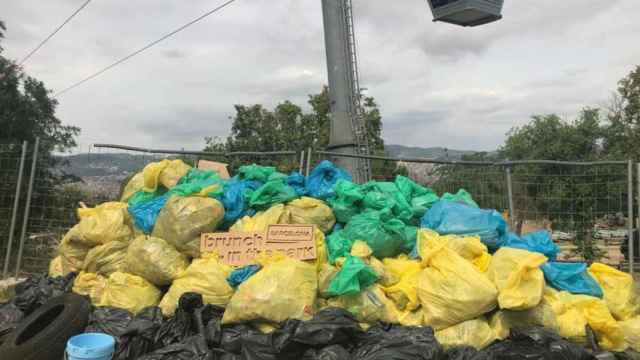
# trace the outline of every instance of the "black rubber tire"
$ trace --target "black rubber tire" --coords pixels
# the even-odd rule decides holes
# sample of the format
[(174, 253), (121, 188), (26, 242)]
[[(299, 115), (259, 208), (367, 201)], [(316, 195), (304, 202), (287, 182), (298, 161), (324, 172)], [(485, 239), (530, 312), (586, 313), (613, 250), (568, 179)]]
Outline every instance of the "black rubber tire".
[(0, 359), (5, 360), (59, 360), (63, 359), (67, 341), (73, 336), (83, 332), (87, 325), (90, 308), (90, 302), (85, 298), (75, 294), (67, 294), (53, 298), (22, 321), (20, 325), (6, 338), (0, 349)]

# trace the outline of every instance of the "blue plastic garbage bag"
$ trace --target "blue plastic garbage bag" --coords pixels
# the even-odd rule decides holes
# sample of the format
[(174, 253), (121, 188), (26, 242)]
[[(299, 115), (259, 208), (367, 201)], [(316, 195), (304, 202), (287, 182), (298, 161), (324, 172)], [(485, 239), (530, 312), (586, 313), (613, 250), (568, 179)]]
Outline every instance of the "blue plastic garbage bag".
[(293, 188), (296, 192), (298, 196), (302, 196), (306, 195), (307, 192), (305, 188), (305, 177), (301, 174), (297, 172), (292, 172), (286, 179), (286, 183)]
[(246, 215), (250, 215), (249, 200), (253, 191), (259, 188), (263, 184), (259, 182), (251, 180), (241, 180), (237, 177), (235, 177), (225, 184), (223, 193), (218, 196), (218, 200), (222, 202), (225, 210), (224, 219), (225, 223), (231, 223)]
[(336, 166), (331, 161), (324, 160), (312, 171), (306, 180), (305, 187), (309, 196), (321, 199), (327, 199), (335, 195), (334, 187), (337, 182), (341, 179), (352, 181), (351, 175), (346, 171)]
[(235, 288), (248, 279), (260, 270), (260, 266), (256, 265), (250, 265), (233, 270), (230, 274), (226, 279), (230, 286)]
[(600, 286), (587, 271), (587, 264), (583, 263), (571, 263), (549, 262), (541, 267), (546, 281), (548, 285), (558, 290), (562, 290), (567, 291), (573, 294), (580, 294), (603, 298), (603, 291)]
[(421, 221), (421, 227), (431, 229), (443, 235), (453, 234), (458, 235), (475, 235), (480, 236), (481, 240), (491, 251), (495, 251), (503, 245), (506, 237), (507, 229), (507, 224), (503, 217), (495, 210), (480, 209), (461, 203), (441, 200), (432, 206), (423, 217)]
[(163, 207), (171, 194), (165, 194), (150, 200), (133, 205), (129, 204), (128, 211), (133, 219), (135, 226), (146, 234), (150, 234), (152, 232), (158, 216)]
[(542, 230), (526, 234), (521, 237), (513, 233), (509, 233), (505, 241), (504, 246), (515, 248), (523, 249), (528, 251), (541, 253), (547, 257), (551, 261), (555, 260), (560, 250), (558, 246), (553, 241), (551, 235), (548, 231)]

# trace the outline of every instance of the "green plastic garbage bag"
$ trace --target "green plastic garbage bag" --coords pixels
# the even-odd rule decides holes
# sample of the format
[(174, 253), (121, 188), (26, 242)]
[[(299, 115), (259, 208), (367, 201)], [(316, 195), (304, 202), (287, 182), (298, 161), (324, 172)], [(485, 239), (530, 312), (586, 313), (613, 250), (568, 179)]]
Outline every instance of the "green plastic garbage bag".
[(463, 203), (476, 208), (479, 208), (479, 206), (473, 199), (470, 193), (463, 189), (459, 189), (456, 194), (446, 193), (442, 195), (441, 200), (448, 201)]
[(335, 229), (331, 234), (327, 236), (326, 241), (326, 245), (328, 254), (329, 262), (333, 265), (335, 265), (337, 259), (341, 257), (345, 257), (350, 254), (353, 241), (345, 238), (342, 234), (343, 229)]
[(259, 181), (264, 183), (268, 181), (270, 176), (276, 172), (276, 168), (271, 166), (261, 166), (254, 164), (249, 165), (241, 166), (238, 171), (242, 179), (247, 180), (254, 180)]
[(169, 191), (171, 195), (188, 196), (196, 194), (202, 196), (208, 196), (213, 197), (221, 193), (225, 181), (214, 171), (197, 169), (192, 169), (185, 176), (181, 178), (177, 185)]
[(363, 201), (363, 206), (365, 209), (382, 210), (390, 210), (395, 217), (406, 223), (410, 223), (413, 218), (413, 211), (410, 204), (399, 190), (395, 183), (389, 182), (382, 182), (370, 181), (362, 187), (366, 195)]
[(268, 182), (253, 192), (249, 203), (252, 208), (261, 209), (266, 209), (274, 205), (290, 201), (298, 197), (295, 189), (285, 183), (283, 179), (279, 180), (274, 180)]
[(365, 195), (361, 186), (350, 181), (341, 179), (336, 184), (334, 189), (336, 196), (327, 200), (330, 204), (338, 222), (346, 223), (354, 216), (360, 212), (361, 203)]
[(366, 288), (376, 282), (378, 278), (376, 272), (361, 259), (354, 256), (347, 256), (347, 258), (341, 269), (336, 275), (331, 282), (328, 291), (329, 296), (352, 295), (360, 293), (362, 289)]
[(438, 195), (431, 189), (420, 185), (405, 176), (398, 175), (395, 180), (395, 184), (400, 192), (410, 204), (413, 211), (413, 215), (416, 219), (422, 217), (429, 208), (439, 200)]
[(406, 226), (401, 220), (395, 218), (387, 211), (366, 211), (364, 213), (354, 216), (342, 232), (342, 236), (351, 241), (360, 240), (365, 241), (372, 250), (375, 257), (380, 258), (393, 257), (406, 250), (405, 246), (407, 243), (405, 230)]

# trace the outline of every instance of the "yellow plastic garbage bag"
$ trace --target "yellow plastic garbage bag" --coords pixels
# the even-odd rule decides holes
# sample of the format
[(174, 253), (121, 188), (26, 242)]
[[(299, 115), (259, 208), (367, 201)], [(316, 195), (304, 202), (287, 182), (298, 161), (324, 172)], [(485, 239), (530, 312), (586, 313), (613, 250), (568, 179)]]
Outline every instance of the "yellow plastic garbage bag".
[[(486, 272), (489, 266), (491, 260), (491, 256), (488, 252), (487, 247), (481, 241), (479, 236), (464, 236), (450, 235), (442, 236), (430, 229), (418, 229), (417, 242), (418, 253), (424, 260), (424, 255), (428, 252), (430, 248), (436, 247), (443, 243), (449, 248), (465, 259), (472, 263), (480, 272)], [(423, 266), (427, 265), (423, 259)]]
[(106, 202), (94, 208), (82, 208), (78, 209), (78, 213), (80, 221), (77, 225), (77, 238), (76, 240), (92, 247), (114, 241), (127, 242), (131, 240), (133, 232), (129, 225), (130, 223), (129, 215), (127, 211), (127, 204), (118, 202)]
[(353, 256), (358, 257), (364, 259), (368, 259), (373, 253), (372, 249), (371, 249), (367, 243), (361, 240), (357, 240), (353, 243), (350, 254)]
[(593, 263), (587, 270), (594, 278), (602, 288), (604, 293), (604, 299), (612, 314), (618, 321), (627, 320), (640, 314), (640, 302), (633, 277), (629, 274), (620, 271), (601, 263)]
[(411, 311), (417, 309), (420, 305), (418, 297), (418, 283), (422, 269), (420, 262), (416, 260), (411, 260), (405, 255), (401, 255), (396, 258), (387, 258), (383, 260), (386, 271), (390, 273), (393, 278), (400, 279), (394, 284), (383, 288), (386, 295), (393, 300), (397, 307), (402, 310), (407, 310)]
[(622, 330), (625, 336), (625, 340), (629, 346), (631, 348), (635, 351), (640, 352), (640, 316), (632, 318), (619, 323)]
[(218, 201), (214, 199), (205, 197), (190, 197), (172, 196), (167, 202), (160, 212), (153, 229), (152, 236), (164, 239), (182, 253), (195, 258), (200, 255), (200, 239), (202, 233), (214, 232), (223, 219), (224, 215), (224, 209), (222, 204)]
[(551, 305), (543, 299), (538, 306), (531, 309), (521, 311), (505, 310), (498, 311), (491, 316), (490, 320), (490, 324), (497, 338), (501, 340), (509, 336), (511, 328), (524, 328), (534, 326), (541, 326), (559, 332), (559, 327), (557, 317)]
[(232, 268), (220, 262), (218, 254), (214, 253), (204, 253), (201, 258), (195, 259), (179, 277), (173, 281), (172, 285), (162, 299), (159, 306), (165, 316), (172, 316), (177, 308), (179, 299), (185, 292), (194, 292), (202, 295), (204, 303), (218, 306), (225, 307), (231, 298), (234, 292), (233, 288), (227, 283), (226, 279), (232, 271)]
[(384, 294), (377, 290), (376, 286), (373, 285), (357, 294), (352, 294), (342, 295), (329, 299), (326, 304), (330, 307), (335, 307), (344, 309), (351, 313), (358, 322), (372, 324), (381, 321), (385, 321), (390, 322), (392, 314), (389, 314), (383, 298)]
[(139, 172), (134, 175), (128, 182), (122, 191), (120, 201), (124, 203), (128, 202), (129, 199), (137, 192), (143, 190), (145, 184), (144, 181), (144, 176), (143, 172)]
[(544, 275), (540, 268), (548, 259), (542, 254), (514, 248), (502, 247), (493, 255), (491, 261), (487, 274), (489, 278), (495, 284), (499, 291), (498, 302), (501, 309), (520, 310), (524, 310), (533, 308), (539, 304), (543, 295), (545, 284)]
[(466, 321), (456, 325), (435, 332), (436, 339), (443, 346), (445, 350), (455, 347), (468, 346), (474, 347), (475, 349), (480, 350), (491, 344), (497, 338), (487, 320), (483, 316), (478, 318)]
[(175, 187), (181, 178), (187, 174), (191, 168), (190, 166), (186, 164), (181, 160), (168, 160), (166, 159), (159, 162), (150, 163), (143, 169), (144, 185), (143, 190), (147, 192), (155, 192), (159, 184), (161, 184), (168, 189)]
[(99, 306), (108, 280), (104, 277), (95, 273), (81, 272), (74, 280), (72, 291), (77, 294), (85, 296), (89, 296), (93, 305)]
[(422, 253), (422, 260), (426, 268), (419, 274), (418, 287), (418, 295), (424, 314), (425, 325), (431, 326), (437, 330), (443, 329), (467, 320), (471, 320), (492, 310), (497, 306), (498, 291), (493, 283), (473, 265), (448, 247), (445, 242), (443, 241)]
[(326, 298), (330, 297), (328, 291), (331, 282), (339, 270), (335, 267), (328, 263), (323, 264), (318, 272), (318, 296), (322, 298)]
[(393, 274), (388, 271), (387, 270), (383, 262), (374, 257), (370, 257), (364, 262), (372, 268), (378, 277), (378, 283), (383, 286), (391, 286), (398, 283), (399, 279)]
[(278, 253), (272, 256), (259, 255), (256, 259), (257, 263), (262, 266), (261, 270), (240, 285), (228, 304), (223, 317), (223, 323), (238, 323), (253, 320), (260, 320), (277, 323), (290, 319), (308, 320), (313, 316), (318, 286), (316, 268), (310, 264), (288, 258), (282, 254)]
[[(402, 310), (397, 307), (394, 301), (387, 296), (380, 285), (373, 285), (370, 289), (371, 294), (375, 295), (375, 299), (384, 305), (384, 310), (381, 319), (384, 322), (406, 326), (422, 326), (423, 322), (423, 313), (419, 308), (414, 310)], [(366, 295), (370, 297), (372, 295)]]
[(279, 204), (271, 207), (265, 211), (261, 211), (253, 216), (246, 216), (238, 220), (229, 230), (231, 232), (243, 232), (262, 231), (266, 231), (269, 225), (282, 224), (288, 224), (290, 219), (290, 212), (285, 210), (285, 205)]
[(186, 269), (189, 264), (186, 256), (180, 253), (171, 245), (162, 239), (150, 236), (142, 235), (134, 239), (129, 246), (127, 251), (126, 260), (127, 271), (132, 274), (140, 276), (157, 286), (169, 285), (172, 281), (180, 276)]
[[(229, 230), (231, 232), (240, 232), (267, 231), (269, 225), (286, 224), (291, 224), (291, 220), (290, 211), (282, 203), (271, 207), (265, 211), (259, 212), (252, 217), (246, 216), (238, 220)], [(323, 264), (328, 262), (324, 233), (316, 226), (314, 233), (314, 238), (316, 245), (316, 253), (317, 257), (315, 261), (309, 261), (316, 264), (317, 271), (320, 271)]]
[(152, 284), (143, 278), (138, 276), (122, 272), (115, 272), (108, 278), (106, 287), (102, 296), (100, 303), (101, 306), (110, 306), (124, 309), (134, 314), (136, 314), (145, 308), (151, 306), (157, 306), (160, 300), (161, 292)]
[(91, 273), (96, 273), (107, 277), (117, 271), (126, 271), (126, 255), (129, 244), (127, 243), (117, 241), (113, 241), (103, 245), (97, 246), (89, 250), (84, 260), (82, 268), (85, 271)]
[(559, 328), (559, 334), (564, 337), (578, 343), (586, 344), (586, 337), (585, 326), (588, 325), (593, 329), (600, 344), (603, 349), (613, 351), (623, 351), (626, 347), (624, 334), (621, 327), (618, 322), (614, 319), (603, 300), (594, 297), (583, 295), (576, 295), (565, 292), (559, 292), (546, 287), (544, 297), (552, 306), (557, 317)]
[(58, 255), (51, 261), (49, 265), (49, 269), (48, 273), (49, 277), (57, 277), (66, 275), (63, 271), (63, 262), (61, 255)]
[(58, 254), (61, 259), (61, 264), (62, 274), (65, 275), (71, 272), (77, 272), (81, 270), (85, 259), (89, 251), (93, 247), (80, 240), (78, 225), (74, 225), (66, 234), (62, 240), (58, 248)]
[(294, 200), (288, 203), (286, 207), (289, 213), (291, 224), (311, 224), (315, 225), (324, 233), (329, 232), (335, 224), (336, 220), (332, 210), (327, 204), (320, 200), (308, 197), (302, 197), (302, 198)]

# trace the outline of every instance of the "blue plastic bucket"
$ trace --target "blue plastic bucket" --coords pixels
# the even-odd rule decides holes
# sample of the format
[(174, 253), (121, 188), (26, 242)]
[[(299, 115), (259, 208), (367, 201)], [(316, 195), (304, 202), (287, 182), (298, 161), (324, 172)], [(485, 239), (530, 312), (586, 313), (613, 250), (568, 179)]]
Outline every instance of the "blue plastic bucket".
[(115, 341), (113, 337), (109, 335), (100, 333), (87, 333), (75, 336), (68, 340), (66, 350), (66, 355), (68, 360), (111, 360), (114, 352), (115, 345)]

